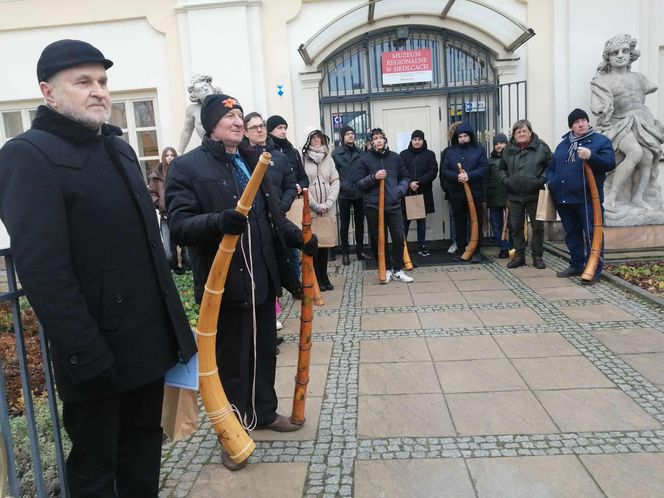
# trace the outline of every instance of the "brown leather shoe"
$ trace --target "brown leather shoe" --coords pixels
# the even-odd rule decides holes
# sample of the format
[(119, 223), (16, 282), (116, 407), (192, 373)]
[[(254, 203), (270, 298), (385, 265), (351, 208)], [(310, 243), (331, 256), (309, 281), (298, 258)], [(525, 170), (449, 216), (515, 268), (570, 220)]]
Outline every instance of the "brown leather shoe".
[(279, 432), (291, 432), (299, 430), (303, 427), (303, 424), (294, 424), (286, 417), (280, 414), (277, 414), (276, 419), (271, 423), (267, 425), (261, 426), (256, 427), (257, 430), (273, 430)]
[(231, 458), (229, 454), (222, 447), (221, 454), (221, 461), (224, 466), (228, 469), (232, 471), (236, 471), (241, 469), (247, 466), (248, 462), (248, 458), (239, 463), (234, 462)]

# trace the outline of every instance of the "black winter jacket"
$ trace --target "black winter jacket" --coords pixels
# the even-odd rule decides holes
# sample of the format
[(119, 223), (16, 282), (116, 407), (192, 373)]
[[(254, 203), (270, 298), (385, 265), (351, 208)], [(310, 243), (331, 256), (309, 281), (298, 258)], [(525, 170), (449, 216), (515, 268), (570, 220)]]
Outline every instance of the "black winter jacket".
[(507, 188), (503, 182), (503, 179), (500, 173), (500, 166), (502, 154), (498, 154), (494, 149), (490, 155), (488, 172), (485, 177), (485, 196), (487, 207), (503, 208), (507, 206)]
[[(483, 179), (488, 169), (488, 163), (484, 147), (477, 144), (474, 131), (469, 125), (461, 124), (456, 130), (451, 140), (452, 145), (445, 150), (444, 162), (441, 166), (441, 183), (444, 176), (448, 188), (447, 192), (450, 199), (466, 199), (463, 184), (458, 182), (458, 168), (456, 164), (460, 163), (468, 175), (468, 181), (475, 202), (482, 202), (484, 193)], [(458, 136), (461, 132), (469, 135), (471, 139), (468, 144), (458, 144)]]
[(297, 184), (299, 184), (301, 188), (308, 188), (309, 186), (308, 178), (305, 171), (300, 153), (287, 139), (280, 139), (270, 134), (267, 139), (267, 145), (271, 150), (275, 149), (284, 154), (285, 154), (288, 159), (289, 163), (295, 174)]
[[(241, 194), (233, 170), (232, 160), (228, 157), (222, 144), (205, 137), (201, 146), (175, 159), (169, 169), (166, 185), (166, 202), (171, 236), (175, 243), (189, 247), (193, 273), (195, 297), (197, 301), (201, 301), (205, 283), (222, 235), (218, 227), (218, 219), (222, 211), (235, 208)], [(293, 272), (287, 245), (298, 249), (302, 244), (302, 231), (281, 215), (273, 184), (269, 178), (264, 178), (249, 215), (249, 228), (243, 235), (233, 255), (223, 296), (222, 306), (235, 306), (250, 307), (252, 303), (252, 282), (244, 257), (249, 261), (250, 246), (253, 260), (253, 277), (255, 284), (255, 303), (262, 304), (271, 292), (280, 297), (282, 285), (290, 291), (297, 291), (299, 287)], [(251, 172), (257, 161), (256, 154), (247, 149), (241, 149), (240, 153)]]
[(424, 140), (423, 146), (418, 149), (413, 148), (411, 143), (408, 148), (400, 153), (401, 158), (409, 172), (409, 182), (420, 181), (418, 191), (414, 192), (409, 188), (407, 195), (418, 194), (423, 194), (425, 203), (426, 214), (435, 212), (434, 200), (432, 190), (432, 184), (438, 173), (438, 165), (435, 155), (433, 151), (428, 150), (426, 140)]
[(286, 155), (277, 150), (272, 142), (267, 142), (265, 146), (258, 146), (252, 147), (254, 153), (259, 155), (264, 151), (269, 152), (272, 156), (271, 164), (267, 172), (268, 177), (272, 180), (279, 203), (281, 212), (284, 214), (288, 212), (297, 195), (296, 178)]
[(338, 199), (348, 199), (352, 200), (361, 198), (362, 194), (358, 189), (356, 184), (358, 177), (360, 157), (362, 153), (353, 143), (352, 147), (342, 144), (334, 150), (331, 154), (340, 177), (341, 186)]
[(523, 150), (511, 137), (510, 142), (503, 151), (500, 167), (500, 173), (508, 192), (508, 199), (512, 202), (522, 202), (537, 201), (538, 193), (545, 185), (547, 168), (552, 157), (551, 149), (533, 133), (531, 141)]
[[(8, 142), (0, 151), (0, 215), (11, 237), (11, 249), (22, 286), (43, 327), (50, 344), (56, 381), (61, 399), (71, 402), (93, 399), (128, 390), (157, 380), (181, 358), (187, 360), (196, 352), (196, 345), (163, 251), (155, 209), (144, 181), (136, 155), (129, 145), (118, 137), (122, 132), (117, 128), (103, 124), (100, 135), (45, 106), (39, 106), (32, 129)], [(118, 375), (116, 388), (101, 389), (84, 383), (112, 366)]]
[(401, 209), (401, 201), (408, 189), (409, 181), (408, 172), (399, 155), (386, 148), (381, 152), (372, 149), (361, 156), (357, 185), (358, 189), (363, 192), (363, 202), (366, 207), (378, 209), (379, 181), (375, 177), (375, 173), (383, 168), (388, 172), (385, 181), (385, 210)]

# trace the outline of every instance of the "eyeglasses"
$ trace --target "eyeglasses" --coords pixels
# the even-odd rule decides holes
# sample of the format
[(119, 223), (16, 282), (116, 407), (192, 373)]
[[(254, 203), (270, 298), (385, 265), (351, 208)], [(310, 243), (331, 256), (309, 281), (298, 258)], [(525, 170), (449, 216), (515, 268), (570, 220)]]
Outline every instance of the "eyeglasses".
[(265, 124), (259, 124), (261, 125), (256, 125), (248, 127), (248, 131), (256, 132), (267, 128)]

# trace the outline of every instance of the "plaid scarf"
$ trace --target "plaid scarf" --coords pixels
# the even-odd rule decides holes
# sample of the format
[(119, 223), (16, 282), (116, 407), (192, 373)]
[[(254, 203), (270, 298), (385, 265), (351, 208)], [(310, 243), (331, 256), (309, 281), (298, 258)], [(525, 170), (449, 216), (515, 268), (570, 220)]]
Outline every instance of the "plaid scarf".
[(591, 126), (587, 133), (581, 136), (575, 136), (571, 130), (568, 137), (570, 144), (568, 150), (568, 154), (566, 162), (571, 163), (575, 162), (575, 158), (577, 151), (578, 146), (578, 142), (590, 136), (595, 133)]

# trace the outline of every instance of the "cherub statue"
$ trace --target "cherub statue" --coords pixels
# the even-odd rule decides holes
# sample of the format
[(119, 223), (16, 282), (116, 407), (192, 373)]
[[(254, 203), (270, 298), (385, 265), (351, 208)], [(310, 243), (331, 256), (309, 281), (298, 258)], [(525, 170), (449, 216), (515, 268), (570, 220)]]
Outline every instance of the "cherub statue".
[(191, 138), (194, 128), (201, 140), (205, 133), (201, 123), (200, 117), (201, 105), (206, 96), (212, 94), (222, 94), (222, 88), (212, 86), (212, 76), (204, 74), (195, 74), (187, 88), (190, 95), (189, 98), (193, 103), (186, 107), (184, 126), (180, 136), (178, 153), (183, 154)]
[(614, 36), (605, 43), (602, 63), (598, 66), (596, 74), (591, 83), (591, 110), (597, 119), (595, 129), (612, 139), (618, 163), (617, 167), (605, 184), (605, 204), (607, 223), (614, 225), (631, 225), (644, 224), (642, 215), (649, 219), (656, 215), (651, 210), (662, 211), (662, 196), (657, 181), (658, 167), (664, 135), (664, 127), (660, 121), (656, 120), (645, 104), (645, 96), (657, 91), (657, 86), (651, 82), (641, 73), (631, 71), (631, 65), (641, 54), (636, 48), (637, 40), (627, 34)]

